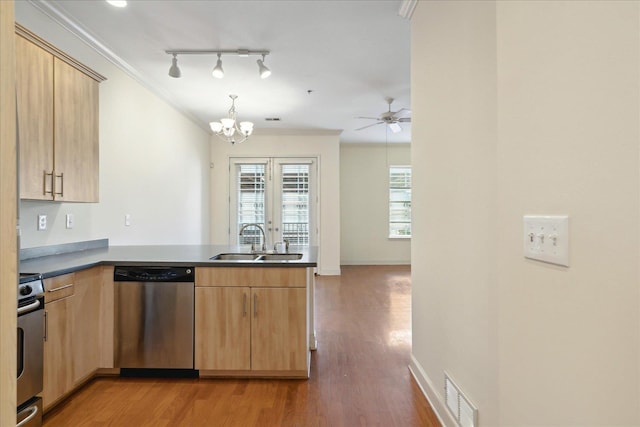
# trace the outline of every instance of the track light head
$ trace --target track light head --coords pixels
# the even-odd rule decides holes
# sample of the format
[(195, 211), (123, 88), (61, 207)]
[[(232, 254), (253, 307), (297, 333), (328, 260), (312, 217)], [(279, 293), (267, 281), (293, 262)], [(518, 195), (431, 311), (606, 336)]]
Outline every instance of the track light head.
[(212, 71), (213, 78), (214, 77), (220, 79), (224, 77), (224, 72), (222, 66), (221, 55), (222, 54), (218, 53), (218, 59), (216, 65)]
[(176, 78), (180, 78), (181, 76), (181, 71), (178, 66), (177, 63), (177, 55), (173, 53), (172, 63), (171, 67), (170, 67), (168, 75), (171, 77)]
[(262, 60), (257, 60), (257, 63), (259, 67), (259, 73), (261, 78), (264, 79), (270, 76), (271, 72), (269, 68), (264, 65), (264, 61), (265, 55), (262, 55)]

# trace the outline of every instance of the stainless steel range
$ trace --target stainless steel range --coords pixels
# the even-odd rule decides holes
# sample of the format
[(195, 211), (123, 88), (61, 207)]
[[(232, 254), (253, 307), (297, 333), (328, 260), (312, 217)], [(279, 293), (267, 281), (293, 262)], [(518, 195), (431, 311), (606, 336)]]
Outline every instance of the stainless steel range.
[(17, 322), (17, 427), (33, 427), (42, 425), (42, 399), (36, 395), (43, 391), (44, 301), (44, 288), (42, 278), (39, 274), (21, 274), (18, 287)]

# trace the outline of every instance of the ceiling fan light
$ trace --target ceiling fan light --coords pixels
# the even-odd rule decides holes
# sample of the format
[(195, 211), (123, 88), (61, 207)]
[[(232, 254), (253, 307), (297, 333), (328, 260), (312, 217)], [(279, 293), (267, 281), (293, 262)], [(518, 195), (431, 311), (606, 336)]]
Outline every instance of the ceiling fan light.
[(215, 133), (217, 133), (221, 132), (223, 127), (222, 123), (218, 122), (209, 122), (211, 130)]
[(171, 67), (170, 67), (168, 75), (171, 77), (176, 78), (180, 78), (181, 76), (181, 71), (178, 66), (177, 63), (177, 55), (173, 53), (172, 63)]
[(224, 72), (222, 66), (222, 62), (220, 58), (220, 54), (218, 54), (218, 59), (216, 65), (212, 71), (213, 78), (214, 77), (220, 79), (224, 77)]
[(271, 74), (271, 70), (267, 67), (264, 64), (263, 60), (260, 59), (256, 61), (259, 67), (259, 73), (261, 78), (264, 79), (270, 76)]
[(391, 123), (388, 125), (390, 130), (394, 133), (397, 133), (401, 131), (401, 128), (399, 124), (397, 123)]

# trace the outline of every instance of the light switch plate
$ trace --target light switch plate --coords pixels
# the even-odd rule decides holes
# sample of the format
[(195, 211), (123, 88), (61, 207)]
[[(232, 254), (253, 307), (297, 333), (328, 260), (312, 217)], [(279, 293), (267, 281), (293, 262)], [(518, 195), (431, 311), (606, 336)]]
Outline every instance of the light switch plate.
[(569, 217), (565, 215), (563, 216), (544, 216), (526, 215), (523, 217), (524, 229), (523, 237), (524, 245), (524, 256), (528, 258), (554, 264), (565, 266), (569, 267)]

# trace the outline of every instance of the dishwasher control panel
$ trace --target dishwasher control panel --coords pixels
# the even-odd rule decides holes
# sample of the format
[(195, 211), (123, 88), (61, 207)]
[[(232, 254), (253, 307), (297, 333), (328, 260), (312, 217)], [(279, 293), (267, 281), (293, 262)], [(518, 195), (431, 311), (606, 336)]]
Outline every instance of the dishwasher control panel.
[(146, 267), (124, 266), (115, 266), (114, 271), (114, 281), (117, 282), (129, 281), (134, 282), (194, 282), (195, 278), (195, 267)]

